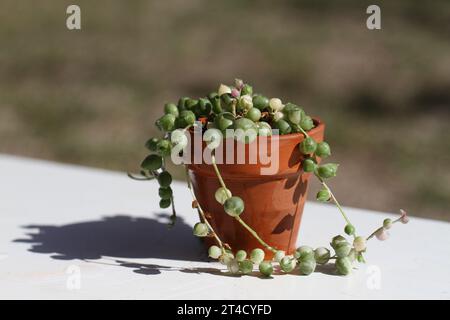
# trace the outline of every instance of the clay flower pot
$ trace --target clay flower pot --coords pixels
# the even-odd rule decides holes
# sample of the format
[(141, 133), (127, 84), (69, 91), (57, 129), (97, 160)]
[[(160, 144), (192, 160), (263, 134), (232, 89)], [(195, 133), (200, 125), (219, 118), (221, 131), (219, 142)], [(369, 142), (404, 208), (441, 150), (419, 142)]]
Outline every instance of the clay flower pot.
[[(245, 145), (247, 158), (244, 164), (218, 164), (219, 169), (226, 184), (233, 194), (243, 198), (246, 207), (240, 217), (255, 230), (264, 241), (270, 245), (289, 254), (294, 252), (307, 192), (308, 181), (311, 174), (303, 172), (301, 165), (304, 156), (299, 152), (298, 145), (305, 138), (301, 133), (283, 135), (276, 135), (269, 137), (268, 145), (278, 138), (279, 147), (278, 170), (272, 175), (261, 175), (262, 165), (259, 160), (256, 164), (249, 164), (248, 160), (250, 145), (259, 142), (259, 137), (250, 144)], [(236, 220), (225, 212), (222, 205), (215, 200), (215, 192), (220, 186), (212, 165), (201, 162), (201, 164), (189, 164), (189, 173), (197, 199), (203, 210), (209, 214), (209, 220), (221, 239), (235, 250), (243, 249), (249, 253), (253, 248), (262, 248), (261, 244)], [(318, 142), (323, 141), (325, 125), (315, 118), (315, 128), (307, 133)], [(215, 243), (209, 237), (206, 242), (208, 246)], [(265, 250), (268, 258), (272, 258), (272, 252)], [(235, 151), (240, 142), (234, 142)]]

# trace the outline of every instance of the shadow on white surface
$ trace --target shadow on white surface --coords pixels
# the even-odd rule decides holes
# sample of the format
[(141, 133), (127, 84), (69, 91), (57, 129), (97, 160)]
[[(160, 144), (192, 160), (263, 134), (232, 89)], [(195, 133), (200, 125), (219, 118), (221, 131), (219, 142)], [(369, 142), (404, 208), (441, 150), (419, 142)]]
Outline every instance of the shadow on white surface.
[(166, 221), (168, 217), (164, 214), (157, 214), (155, 219), (122, 215), (108, 216), (98, 220), (77, 222), (63, 225), (28, 225), (23, 227), (33, 232), (27, 233), (25, 238), (13, 240), (14, 242), (27, 243), (31, 244), (30, 252), (50, 254), (52, 259), (69, 260), (73, 259), (90, 260), (100, 259), (104, 257), (133, 258), (151, 258), (175, 260), (200, 261), (206, 261), (204, 246), (198, 239), (192, 236), (192, 227), (184, 222), (183, 218), (179, 217), (176, 224), (172, 229), (168, 229)]
[[(164, 272), (174, 271), (191, 274), (205, 274), (205, 273), (213, 275), (230, 277), (234, 278), (251, 276), (262, 279), (271, 279), (275, 276), (284, 276), (288, 274), (276, 268), (272, 276), (270, 277), (263, 276), (260, 272), (254, 271), (252, 273), (244, 275), (242, 274), (232, 274), (227, 271), (225, 267), (221, 268), (207, 267), (173, 267), (156, 264), (148, 264), (124, 261), (122, 260), (117, 260), (114, 262), (121, 266), (134, 269), (132, 272), (145, 275), (155, 275)], [(339, 276), (335, 271), (335, 267), (330, 263), (325, 265), (318, 265), (315, 271), (317, 273), (321, 273), (326, 275)]]
[[(205, 248), (199, 239), (192, 235), (192, 227), (184, 222), (183, 217), (178, 217), (176, 225), (171, 229), (167, 228), (167, 214), (156, 214), (156, 219), (123, 215), (107, 216), (97, 220), (85, 221), (62, 225), (29, 225), (22, 227), (29, 231), (24, 238), (12, 240), (17, 243), (26, 243), (32, 245), (27, 251), (43, 254), (50, 254), (51, 259), (64, 260), (71, 260), (78, 259), (86, 262), (104, 264), (132, 269), (134, 273), (145, 275), (156, 275), (171, 271), (193, 274), (207, 273), (213, 275), (231, 277), (240, 277), (226, 271), (226, 267), (217, 263), (212, 267), (181, 267), (162, 265), (168, 261), (160, 261), (163, 263), (142, 263), (127, 259), (148, 259), (179, 260), (197, 262), (204, 262), (208, 261)], [(317, 267), (315, 272), (331, 275), (335, 275), (334, 268), (331, 264)], [(273, 278), (264, 277), (258, 272), (252, 272), (249, 276), (265, 279)], [(281, 271), (276, 269), (274, 275), (287, 275)], [(107, 258), (112, 263), (105, 263), (103, 258)]]

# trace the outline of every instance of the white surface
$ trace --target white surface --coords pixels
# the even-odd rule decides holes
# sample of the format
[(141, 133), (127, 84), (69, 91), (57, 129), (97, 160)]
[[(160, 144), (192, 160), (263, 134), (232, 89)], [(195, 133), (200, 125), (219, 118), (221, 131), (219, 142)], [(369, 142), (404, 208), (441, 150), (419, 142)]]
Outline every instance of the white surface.
[[(12, 157), (2, 155), (0, 161), (0, 298), (79, 299), (84, 298), (155, 299), (355, 299), (450, 298), (450, 224), (413, 218), (408, 225), (395, 224), (388, 242), (371, 241), (367, 256), (368, 264), (355, 271), (352, 276), (344, 277), (318, 272), (306, 277), (293, 274), (276, 276), (271, 279), (261, 279), (254, 276), (232, 277), (214, 270), (224, 268), (220, 264), (205, 261), (205, 251), (198, 239), (192, 236), (190, 227), (196, 222), (197, 216), (190, 208), (190, 199), (183, 183), (174, 183), (174, 190), (180, 219), (174, 230), (167, 230), (164, 217), (157, 216), (164, 211), (158, 208), (157, 182), (139, 182), (128, 179), (124, 174)], [(330, 238), (341, 231), (344, 222), (333, 206), (308, 203), (305, 208), (299, 241), (312, 246), (326, 245)], [(368, 233), (389, 215), (348, 208), (348, 213), (360, 232)]]

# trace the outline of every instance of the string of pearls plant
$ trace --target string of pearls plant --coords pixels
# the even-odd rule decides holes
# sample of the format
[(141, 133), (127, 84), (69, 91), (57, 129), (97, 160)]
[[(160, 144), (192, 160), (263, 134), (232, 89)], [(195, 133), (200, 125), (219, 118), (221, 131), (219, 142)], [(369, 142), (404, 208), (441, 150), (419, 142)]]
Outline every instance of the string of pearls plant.
[[(253, 87), (237, 78), (232, 86), (221, 84), (217, 91), (198, 99), (183, 97), (179, 99), (178, 104), (168, 103), (164, 105), (164, 115), (156, 121), (156, 126), (164, 133), (162, 138), (153, 137), (146, 142), (146, 146), (152, 153), (145, 158), (141, 164), (140, 176), (129, 174), (130, 178), (144, 181), (156, 179), (159, 184), (160, 208), (173, 207), (169, 226), (173, 226), (176, 220), (176, 213), (173, 193), (171, 187), (172, 177), (165, 167), (165, 161), (174, 146), (185, 147), (188, 143), (185, 131), (196, 125), (200, 125), (207, 130), (202, 138), (212, 152), (211, 162), (220, 185), (215, 194), (215, 198), (223, 207), (225, 212), (238, 221), (262, 246), (254, 249), (249, 253), (238, 248), (232, 248), (221, 239), (208, 220), (209, 218), (199, 204), (192, 189), (192, 184), (185, 164), (187, 184), (193, 199), (193, 207), (198, 211), (201, 221), (194, 225), (193, 234), (199, 237), (213, 237), (217, 243), (208, 249), (209, 257), (220, 260), (232, 274), (250, 274), (257, 268), (262, 275), (268, 277), (274, 272), (274, 267), (278, 265), (282, 272), (290, 273), (297, 269), (303, 276), (313, 273), (317, 264), (325, 264), (333, 262), (338, 274), (345, 275), (350, 273), (356, 262), (365, 262), (363, 254), (367, 251), (367, 241), (375, 237), (380, 240), (388, 239), (388, 230), (396, 223), (408, 223), (408, 217), (404, 210), (397, 220), (385, 219), (382, 225), (367, 237), (359, 235), (357, 231), (326, 182), (337, 175), (338, 164), (334, 163), (318, 164), (317, 158), (325, 159), (331, 155), (331, 148), (327, 142), (316, 142), (308, 133), (315, 125), (311, 117), (307, 115), (303, 109), (292, 103), (284, 103), (278, 98), (268, 98), (259, 94), (253, 94)], [(316, 194), (317, 201), (334, 203), (345, 220), (344, 233), (348, 238), (338, 234), (332, 238), (330, 244), (332, 250), (326, 247), (313, 248), (308, 246), (300, 246), (293, 255), (289, 255), (265, 242), (240, 216), (244, 212), (245, 206), (244, 202), (240, 197), (233, 195), (226, 185), (217, 165), (214, 151), (219, 145), (227, 129), (240, 129), (245, 132), (254, 131), (255, 135), (235, 136), (237, 140), (248, 143), (258, 136), (270, 136), (276, 132), (281, 135), (293, 133), (303, 133), (304, 139), (298, 146), (304, 157), (302, 164), (303, 170), (316, 176), (322, 187)], [(272, 261), (265, 260), (265, 253), (261, 248), (271, 251), (275, 254)]]

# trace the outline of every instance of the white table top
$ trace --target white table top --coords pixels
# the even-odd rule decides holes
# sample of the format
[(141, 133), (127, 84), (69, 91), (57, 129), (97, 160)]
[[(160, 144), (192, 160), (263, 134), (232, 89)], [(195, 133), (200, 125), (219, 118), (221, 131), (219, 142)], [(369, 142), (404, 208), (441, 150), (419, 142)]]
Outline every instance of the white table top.
[[(306, 277), (294, 274), (280, 275), (267, 280), (251, 276), (234, 277), (226, 274), (223, 266), (215, 262), (207, 262), (205, 250), (199, 240), (192, 235), (191, 227), (198, 217), (190, 208), (191, 200), (184, 183), (174, 183), (173, 187), (180, 218), (174, 230), (167, 230), (164, 215), (171, 211), (158, 208), (157, 183), (133, 181), (120, 173), (2, 155), (0, 161), (0, 298), (63, 299), (343, 299), (401, 299), (405, 298), (450, 299), (450, 223), (413, 218), (408, 225), (395, 224), (389, 240), (382, 242), (373, 239), (366, 255), (367, 265), (363, 265), (350, 276), (344, 277), (331, 274), (326, 269)], [(311, 246), (326, 245), (331, 237), (341, 231), (343, 224), (338, 212), (333, 206), (307, 202), (300, 232), (300, 241)], [(370, 232), (390, 215), (349, 208), (348, 213), (360, 232)]]

